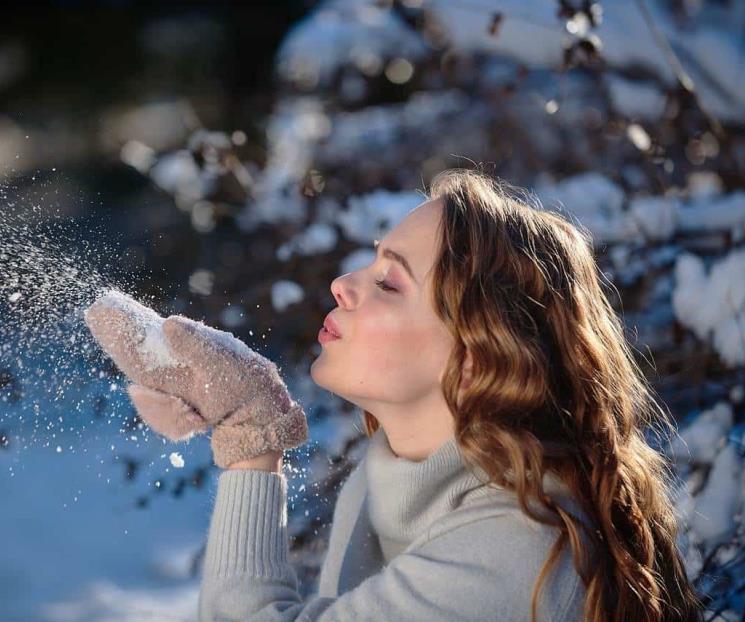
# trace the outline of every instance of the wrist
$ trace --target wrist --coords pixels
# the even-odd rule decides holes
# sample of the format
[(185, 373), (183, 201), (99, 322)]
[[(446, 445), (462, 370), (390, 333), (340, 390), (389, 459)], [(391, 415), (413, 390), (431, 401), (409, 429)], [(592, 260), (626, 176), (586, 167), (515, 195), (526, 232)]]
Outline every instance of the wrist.
[(271, 451), (251, 458), (235, 462), (229, 465), (227, 469), (235, 470), (240, 469), (248, 469), (261, 470), (270, 472), (281, 473), (283, 464), (283, 451)]

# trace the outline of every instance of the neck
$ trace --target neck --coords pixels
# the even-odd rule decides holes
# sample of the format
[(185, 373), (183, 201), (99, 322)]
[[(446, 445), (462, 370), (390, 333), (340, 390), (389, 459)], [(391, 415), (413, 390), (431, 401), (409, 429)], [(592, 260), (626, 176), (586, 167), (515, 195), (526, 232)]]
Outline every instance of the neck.
[(391, 450), (397, 458), (403, 458), (412, 462), (422, 462), (455, 435), (455, 421), (439, 386), (424, 394), (411, 400), (397, 403), (355, 399), (354, 403), (374, 416), (384, 431)]
[(414, 462), (423, 461), (455, 435), (454, 420), (444, 400), (440, 399), (438, 403), (423, 403), (416, 406), (409, 405), (405, 408), (398, 405), (393, 408), (387, 406), (368, 411), (375, 416), (386, 435), (389, 445), (395, 456)]

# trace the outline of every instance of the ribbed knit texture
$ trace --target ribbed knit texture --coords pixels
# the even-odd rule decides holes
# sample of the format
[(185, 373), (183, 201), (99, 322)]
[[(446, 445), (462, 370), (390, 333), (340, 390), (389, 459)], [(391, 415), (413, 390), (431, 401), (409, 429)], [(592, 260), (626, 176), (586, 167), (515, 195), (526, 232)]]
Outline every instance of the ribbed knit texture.
[(210, 529), (215, 536), (209, 540), (205, 553), (204, 572), (218, 576), (247, 573), (253, 576), (277, 576), (286, 571), (288, 546), (286, 502), (287, 482), (285, 475), (264, 471), (247, 469), (243, 470), (226, 470), (221, 473)]
[(370, 440), (365, 462), (365, 471), (368, 489), (368, 507), (371, 525), (377, 534), (387, 562), (412, 542), (416, 536), (422, 534), (433, 521), (458, 507), (462, 502), (465, 495), (476, 496), (484, 488), (476, 477), (464, 468), (460, 451), (453, 436), (424, 460), (418, 462), (399, 457), (393, 453), (383, 429), (379, 428)]
[[(297, 574), (290, 563), (287, 524), (287, 481), (285, 475), (256, 470), (227, 470), (220, 474), (206, 550), (199, 604), (199, 621), (248, 620), (259, 622), (377, 622), (383, 620), (462, 622), (474, 621), (528, 622), (531, 589), (558, 532), (525, 517), (513, 494), (476, 477), (466, 469), (454, 437), (417, 463), (395, 456), (381, 427), (369, 440), (366, 454), (344, 483), (336, 502), (328, 549), (320, 572), (318, 593), (304, 600), (298, 592)], [(580, 620), (585, 591), (573, 566), (570, 552), (565, 548), (539, 600), (539, 622), (572, 622)], [(580, 518), (586, 520), (560, 483), (548, 477), (544, 482), (547, 493)]]

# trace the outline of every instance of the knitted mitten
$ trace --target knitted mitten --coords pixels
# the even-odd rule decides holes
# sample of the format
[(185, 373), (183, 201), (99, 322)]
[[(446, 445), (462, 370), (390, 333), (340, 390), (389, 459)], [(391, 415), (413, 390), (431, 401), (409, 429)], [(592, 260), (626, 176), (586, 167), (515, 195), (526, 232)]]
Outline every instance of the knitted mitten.
[(274, 362), (265, 358), (228, 332), (221, 331), (179, 315), (164, 318), (126, 295), (112, 290), (92, 304), (84, 313), (86, 323), (95, 338), (124, 374), (134, 382), (127, 389), (140, 417), (154, 430), (172, 440), (185, 440), (212, 427), (211, 445), (215, 464), (222, 468), (270, 451), (298, 447), (308, 439), (307, 420), (302, 406), (292, 400)]

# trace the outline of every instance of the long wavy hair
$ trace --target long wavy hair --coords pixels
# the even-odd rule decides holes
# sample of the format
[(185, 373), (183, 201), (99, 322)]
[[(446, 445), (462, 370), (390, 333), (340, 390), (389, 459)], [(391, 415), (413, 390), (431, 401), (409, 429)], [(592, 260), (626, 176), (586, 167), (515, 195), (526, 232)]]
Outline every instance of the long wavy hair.
[[(430, 184), (429, 199), (442, 198), (445, 207), (438, 234), (440, 243), (433, 271), (433, 307), (456, 340), (442, 380), (442, 393), (454, 417), (456, 441), (468, 465), (480, 467), (493, 483), (516, 493), (522, 511), (535, 520), (561, 530), (538, 576), (531, 598), (531, 621), (536, 622), (539, 591), (567, 541), (586, 592), (583, 619), (588, 622), (702, 621), (702, 603), (689, 582), (676, 543), (678, 528), (673, 509), (673, 472), (667, 458), (648, 444), (644, 430), (676, 429), (665, 410), (658, 404), (625, 339), (623, 325), (602, 289), (590, 232), (556, 211), (544, 209), (533, 197), (479, 170), (449, 169), (437, 174)], [(591, 530), (547, 495), (541, 482), (546, 471), (561, 478), (594, 524)], [(467, 350), (472, 354), (471, 381), (458, 400)], [(368, 438), (380, 425), (372, 414), (363, 410), (363, 424)], [(580, 539), (580, 527), (592, 541), (592, 556)], [(549, 515), (536, 513), (526, 501), (536, 499)]]

